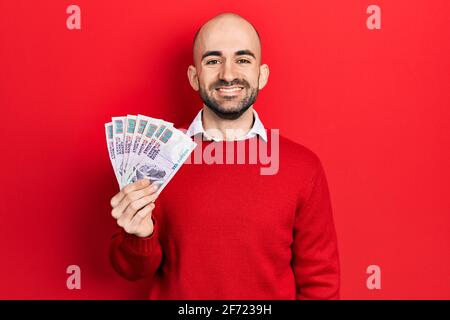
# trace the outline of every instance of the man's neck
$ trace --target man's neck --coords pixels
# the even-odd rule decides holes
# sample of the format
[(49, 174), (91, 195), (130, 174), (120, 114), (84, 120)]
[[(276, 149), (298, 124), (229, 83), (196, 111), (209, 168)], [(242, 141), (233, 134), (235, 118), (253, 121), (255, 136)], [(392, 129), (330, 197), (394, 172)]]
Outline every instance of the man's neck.
[(206, 106), (203, 106), (202, 113), (202, 124), (204, 129), (209, 136), (222, 140), (236, 140), (245, 137), (246, 135), (251, 129), (254, 123), (253, 106), (249, 107), (238, 119), (233, 120), (223, 119), (218, 116)]

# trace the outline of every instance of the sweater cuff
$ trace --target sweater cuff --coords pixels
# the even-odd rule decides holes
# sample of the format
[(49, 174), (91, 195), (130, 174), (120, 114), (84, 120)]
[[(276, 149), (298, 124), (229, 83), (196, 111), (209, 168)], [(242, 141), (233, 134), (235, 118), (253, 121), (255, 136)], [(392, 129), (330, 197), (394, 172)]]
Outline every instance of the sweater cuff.
[(127, 233), (122, 229), (124, 233), (124, 243), (125, 247), (136, 253), (143, 255), (150, 254), (158, 244), (158, 231), (159, 227), (158, 226), (157, 221), (153, 216), (152, 219), (154, 226), (153, 232), (150, 236), (144, 237), (139, 237), (135, 235)]

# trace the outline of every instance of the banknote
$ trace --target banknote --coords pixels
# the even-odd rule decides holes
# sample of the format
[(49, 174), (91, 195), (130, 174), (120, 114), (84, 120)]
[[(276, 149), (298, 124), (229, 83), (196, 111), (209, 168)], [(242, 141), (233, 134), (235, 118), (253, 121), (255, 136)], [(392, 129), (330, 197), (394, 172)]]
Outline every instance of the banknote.
[(112, 117), (112, 121), (105, 124), (105, 131), (109, 157), (120, 189), (129, 184), (141, 179), (145, 178), (159, 186), (157, 193), (160, 193), (176, 173), (197, 145), (192, 139), (183, 132), (174, 127), (173, 123), (139, 114), (135, 115), (128, 114), (127, 116)]
[(125, 117), (112, 117), (113, 127), (113, 135), (115, 155), (115, 167), (117, 171), (119, 178), (119, 184), (123, 174), (123, 166), (124, 144), (124, 127)]
[[(137, 115), (135, 129), (132, 137), (130, 150), (129, 151), (128, 157), (126, 161), (125, 168), (125, 174), (126, 174), (128, 170), (127, 165), (133, 163), (134, 156), (137, 152), (138, 147), (140, 143), (141, 138), (146, 128), (148, 121), (153, 118), (151, 118), (141, 115)], [(124, 179), (122, 179), (121, 183), (125, 183)]]
[(124, 183), (124, 178), (126, 169), (132, 144), (132, 140), (135, 132), (137, 116), (133, 115), (127, 115), (125, 120), (124, 141), (124, 150), (123, 161), (122, 159), (124, 173), (121, 179), (121, 183)]
[(128, 178), (127, 183), (132, 183), (140, 179), (145, 178), (158, 185), (158, 189), (157, 193), (160, 193), (164, 188), (197, 145), (192, 139), (179, 130), (173, 127), (168, 127), (162, 124), (154, 133), (151, 142), (142, 150), (141, 154), (137, 156), (136, 165), (131, 176)]
[(131, 183), (130, 178), (140, 161), (146, 160), (141, 158), (141, 155), (144, 151), (149, 150), (155, 141), (154, 136), (157, 131), (169, 127), (173, 127), (173, 124), (159, 119), (142, 116), (140, 116), (147, 120), (147, 124), (142, 135), (141, 134), (140, 140), (135, 150), (132, 155), (132, 160), (128, 164), (122, 181), (122, 185)]

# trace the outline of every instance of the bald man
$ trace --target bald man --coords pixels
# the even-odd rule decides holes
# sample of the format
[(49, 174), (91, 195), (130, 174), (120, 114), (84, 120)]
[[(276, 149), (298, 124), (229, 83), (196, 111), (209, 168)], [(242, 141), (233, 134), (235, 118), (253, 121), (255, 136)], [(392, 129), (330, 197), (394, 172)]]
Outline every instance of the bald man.
[(270, 129), (270, 136), (253, 107), (259, 92), (267, 84), (270, 68), (261, 62), (261, 45), (258, 32), (247, 20), (233, 13), (223, 13), (206, 22), (195, 35), (193, 50), (193, 64), (188, 67), (187, 73), (190, 85), (199, 93), (204, 105), (185, 132), (199, 143), (196, 150), (203, 155), (213, 153), (223, 155), (223, 159), (234, 159), (242, 150), (237, 145), (244, 144), (244, 150), (252, 150), (255, 145), (279, 156), (279, 167), (276, 172), (268, 175), (261, 174), (262, 163), (239, 163), (223, 161), (184, 165), (157, 198), (156, 189), (148, 180), (141, 180), (125, 187), (111, 199), (112, 214), (118, 226), (111, 243), (110, 258), (113, 268), (123, 277), (130, 280), (148, 278), (150, 285), (149, 299), (339, 299), (339, 258), (328, 185), (322, 164), (316, 154), (302, 145), (292, 142)]

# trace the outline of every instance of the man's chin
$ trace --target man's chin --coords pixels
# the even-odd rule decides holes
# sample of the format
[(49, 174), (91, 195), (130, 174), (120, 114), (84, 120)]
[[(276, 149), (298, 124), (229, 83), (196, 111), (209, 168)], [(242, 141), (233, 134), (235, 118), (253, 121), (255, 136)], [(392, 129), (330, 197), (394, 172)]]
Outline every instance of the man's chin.
[(219, 117), (226, 120), (235, 120), (241, 117), (242, 115), (248, 108), (245, 109), (227, 106), (228, 107), (212, 107), (207, 105), (207, 107), (211, 110)]

